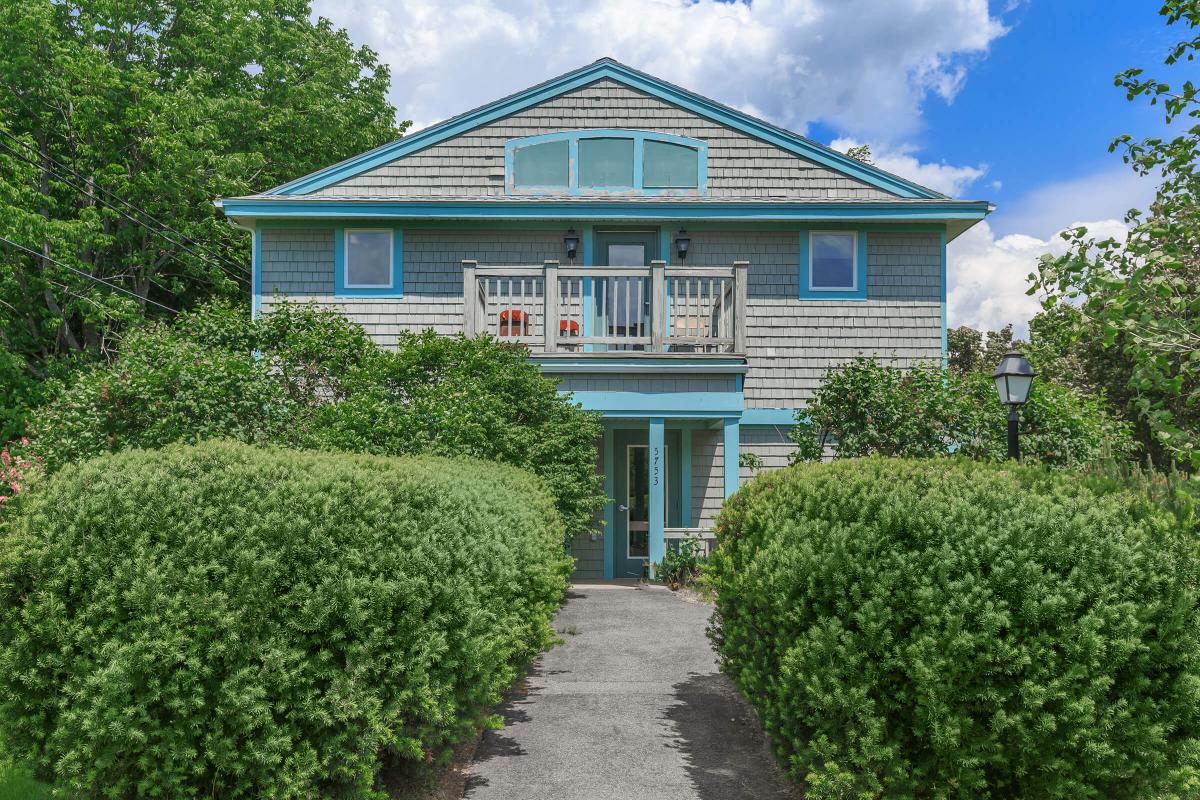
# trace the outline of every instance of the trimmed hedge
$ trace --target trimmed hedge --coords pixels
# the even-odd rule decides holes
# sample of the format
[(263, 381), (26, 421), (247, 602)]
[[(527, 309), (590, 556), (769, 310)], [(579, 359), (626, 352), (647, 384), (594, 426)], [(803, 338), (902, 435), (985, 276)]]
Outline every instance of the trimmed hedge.
[(1092, 479), (1033, 468), (945, 459), (924, 461), (871, 459), (798, 466), (759, 477), (727, 502), (717, 524), (718, 546), (708, 573), (718, 598), (712, 633), (726, 671), (757, 708), (778, 757), (792, 778), (807, 783), (807, 798), (1161, 798), (1200, 795), (1200, 634), (1194, 542), (1183, 533), (1176, 517), (1130, 492), (1100, 490)]
[(392, 762), (433, 760), (474, 728), (530, 659), (554, 640), (549, 621), (564, 593), (571, 562), (562, 552), (562, 521), (539, 479), (518, 469), (491, 463), (264, 450), (225, 441), (153, 451), (130, 450), (61, 471), (31, 491), (0, 574), (0, 726), (12, 753), (28, 756), (71, 797), (268, 798), (379, 797), (380, 770)]

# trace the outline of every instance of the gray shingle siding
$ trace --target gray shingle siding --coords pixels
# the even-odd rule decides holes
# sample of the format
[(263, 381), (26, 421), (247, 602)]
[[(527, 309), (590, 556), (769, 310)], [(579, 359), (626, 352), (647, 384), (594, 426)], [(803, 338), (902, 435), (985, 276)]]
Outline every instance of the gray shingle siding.
[(269, 312), (274, 302), (274, 293), (296, 302), (311, 302), (340, 310), (351, 320), (363, 326), (376, 343), (393, 347), (401, 330), (417, 331), (430, 328), (443, 335), (461, 333), (463, 312), (461, 260), (475, 259), (488, 264), (541, 264), (545, 259), (557, 257), (562, 246), (561, 233), (544, 231), (446, 231), (413, 229), (404, 231), (403, 298), (340, 298), (334, 296), (333, 230), (269, 229), (262, 230), (262, 311)]
[(688, 527), (710, 528), (724, 501), (724, 455), (723, 432), (719, 430), (700, 429), (692, 431), (692, 521)]
[(708, 146), (708, 190), (711, 197), (868, 200), (892, 199), (896, 196), (757, 139), (684, 110), (638, 90), (604, 79), (475, 129), (312, 193), (322, 197), (373, 196), (504, 196), (504, 145), (509, 139), (573, 129), (617, 128), (651, 130), (704, 140)]
[[(795, 448), (794, 444), (788, 437), (788, 429), (781, 426), (761, 427), (749, 427), (743, 426), (740, 430), (740, 450), (744, 453), (752, 453), (758, 456), (761, 462), (760, 473), (782, 468), (788, 466), (790, 457)], [(756, 473), (743, 465), (740, 469), (740, 478), (743, 483), (753, 477)]]
[[(805, 404), (829, 368), (862, 354), (902, 366), (941, 358), (941, 257), (939, 236), (927, 233), (868, 233), (868, 297), (864, 300), (799, 300), (799, 245), (796, 231), (693, 231), (689, 265), (727, 265), (738, 259), (749, 259), (748, 314), (749, 370), (744, 383), (747, 407), (791, 407)], [(342, 310), (382, 345), (393, 346), (400, 331), (430, 328), (445, 335), (462, 332), (461, 259), (475, 259), (484, 264), (536, 264), (561, 255), (561, 232), (552, 230), (451, 231), (411, 229), (404, 232), (404, 298), (334, 298), (332, 229), (267, 229), (262, 232), (263, 310), (270, 311), (274, 292), (300, 302), (311, 301)], [(578, 391), (671, 391), (665, 388), (621, 389), (625, 384), (609, 376), (572, 375), (563, 388)], [(709, 386), (689, 391), (721, 391), (711, 387), (713, 378), (692, 378)], [(638, 378), (646, 386), (665, 386), (664, 379)]]
[(928, 233), (868, 233), (868, 283), (866, 300), (799, 300), (799, 240), (796, 232), (693, 232), (688, 264), (718, 266), (742, 259), (750, 261), (747, 310), (748, 370), (744, 385), (747, 407), (791, 407), (807, 403), (828, 369), (863, 354), (902, 366), (941, 358), (941, 256), (939, 235)]

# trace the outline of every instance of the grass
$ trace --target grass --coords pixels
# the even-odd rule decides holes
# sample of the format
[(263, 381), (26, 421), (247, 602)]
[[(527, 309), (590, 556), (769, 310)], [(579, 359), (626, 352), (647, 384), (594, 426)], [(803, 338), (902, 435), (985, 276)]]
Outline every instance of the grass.
[(34, 779), (28, 770), (23, 767), (12, 764), (0, 750), (0, 800), (48, 800), (51, 796), (50, 787)]

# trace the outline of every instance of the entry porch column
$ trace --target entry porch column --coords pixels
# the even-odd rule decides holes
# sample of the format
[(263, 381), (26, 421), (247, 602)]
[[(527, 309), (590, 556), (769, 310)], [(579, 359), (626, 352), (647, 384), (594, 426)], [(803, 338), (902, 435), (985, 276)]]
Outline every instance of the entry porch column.
[(724, 480), (724, 496), (727, 498), (736, 492), (739, 487), (740, 479), (740, 419), (736, 417), (725, 417), (724, 421), (723, 458)]
[(666, 545), (665, 534), (666, 504), (665, 490), (667, 469), (665, 439), (665, 419), (661, 417), (650, 417), (649, 422), (648, 468), (649, 472), (649, 558), (652, 572), (655, 564), (661, 564), (665, 556)]

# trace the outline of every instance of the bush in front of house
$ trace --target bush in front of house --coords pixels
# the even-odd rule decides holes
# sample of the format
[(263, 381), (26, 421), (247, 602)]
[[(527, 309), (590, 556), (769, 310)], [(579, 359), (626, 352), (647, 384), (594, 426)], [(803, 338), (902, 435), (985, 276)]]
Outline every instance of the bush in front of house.
[(759, 477), (726, 502), (717, 524), (718, 545), (706, 576), (718, 595), (712, 634), (725, 670), (757, 709), (781, 764), (811, 798), (1149, 798), (1194, 797), (1200, 784), (1200, 642), (1195, 539), (1174, 514), (1117, 485), (1105, 490), (1093, 477), (957, 459), (906, 460), (873, 458), (797, 466)]
[[(869, 358), (859, 358), (829, 371), (808, 407), (797, 412), (797, 423), (789, 435), (797, 443), (795, 461), (820, 460), (826, 443), (835, 444), (836, 458), (877, 455), (919, 458), (956, 454), (987, 461), (1003, 461), (1007, 456), (1007, 408), (1000, 404), (989, 372), (957, 373), (934, 363), (922, 363), (908, 369), (883, 365)], [(1040, 378), (1035, 382), (1026, 405), (1021, 408), (1021, 445), (1023, 458), (1050, 466), (1076, 468), (1110, 458), (1127, 459), (1136, 448), (1130, 425), (1114, 416), (1102, 400)]]
[(541, 481), (523, 470), (491, 463), (424, 457), (395, 458), (254, 448), (228, 441), (150, 451), (130, 450), (62, 469), (29, 492), (0, 573), (0, 734), (13, 757), (27, 757), (69, 797), (377, 798), (381, 766), (435, 759), (450, 744), (471, 733), (528, 661), (553, 640), (549, 621), (564, 593), (571, 562), (562, 552), (562, 521)]
[(569, 534), (589, 530), (605, 500), (595, 466), (596, 441), (601, 432), (598, 414), (580, 409), (530, 362), (525, 349), (484, 337), (470, 339), (425, 333), (401, 335), (394, 350), (378, 347), (361, 328), (335, 312), (312, 305), (279, 303), (267, 315), (252, 321), (245, 312), (214, 304), (182, 315), (171, 325), (159, 324), (128, 333), (116, 360), (84, 369), (33, 415), (30, 428), (50, 470), (103, 453), (223, 438), (250, 443), (392, 455), (425, 454), (482, 458), (519, 466), (540, 475), (554, 495)]

